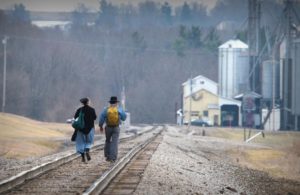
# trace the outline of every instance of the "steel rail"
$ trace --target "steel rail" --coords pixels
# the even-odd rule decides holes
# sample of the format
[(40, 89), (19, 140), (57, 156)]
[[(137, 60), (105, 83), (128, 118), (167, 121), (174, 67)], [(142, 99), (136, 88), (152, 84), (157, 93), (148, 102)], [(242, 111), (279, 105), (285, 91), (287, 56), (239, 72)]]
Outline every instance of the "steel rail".
[[(4, 180), (0, 181), (0, 193), (3, 193), (12, 189), (24, 183), (28, 180), (32, 179), (46, 172), (54, 169), (64, 164), (76, 159), (80, 157), (75, 151), (71, 153), (61, 157), (58, 157), (51, 161), (37, 166), (30, 169), (22, 172), (16, 175)], [(119, 142), (125, 142), (129, 140), (131, 140), (137, 137), (150, 132), (156, 129), (158, 127), (154, 125), (151, 129), (143, 131), (144, 132), (139, 132), (136, 134), (126, 137), (121, 138)], [(91, 151), (99, 150), (104, 148), (104, 143), (100, 143), (92, 147)]]
[(102, 174), (100, 178), (95, 181), (83, 194), (84, 195), (90, 195), (99, 194), (104, 191), (111, 181), (115, 178), (118, 173), (120, 173), (133, 158), (134, 156), (149, 144), (159, 135), (160, 135), (164, 128), (162, 128), (150, 138), (144, 142), (139, 144), (131, 150), (122, 158), (109, 170)]

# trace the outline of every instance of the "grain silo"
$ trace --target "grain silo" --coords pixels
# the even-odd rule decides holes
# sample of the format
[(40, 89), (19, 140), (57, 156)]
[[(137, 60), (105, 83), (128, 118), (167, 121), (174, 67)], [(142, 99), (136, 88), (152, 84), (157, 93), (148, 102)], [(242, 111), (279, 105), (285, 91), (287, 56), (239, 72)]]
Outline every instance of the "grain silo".
[[(261, 90), (262, 88), (261, 94), (263, 99), (272, 99), (274, 95), (274, 98), (278, 98), (279, 94), (279, 62), (277, 61), (271, 60), (267, 60), (262, 63), (261, 74)], [(275, 93), (273, 95), (273, 89), (275, 89)]]
[(248, 45), (239, 40), (230, 40), (220, 46), (219, 47), (219, 93), (221, 97), (229, 98), (233, 98), (234, 96), (244, 92), (248, 89), (249, 81), (249, 62), (248, 49)]
[(294, 120), (294, 129), (300, 131), (300, 75), (300, 38), (294, 40), (292, 50), (293, 63), (292, 70), (292, 87), (291, 91), (292, 95), (292, 112)]

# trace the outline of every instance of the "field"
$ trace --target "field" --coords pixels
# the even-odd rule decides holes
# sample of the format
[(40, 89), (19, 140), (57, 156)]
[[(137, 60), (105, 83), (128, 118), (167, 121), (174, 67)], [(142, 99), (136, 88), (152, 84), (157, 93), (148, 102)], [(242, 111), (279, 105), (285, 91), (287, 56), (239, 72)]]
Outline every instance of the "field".
[[(300, 132), (285, 131), (277, 132), (265, 132), (265, 137), (259, 136), (254, 139), (249, 143), (244, 143), (244, 133), (243, 129), (235, 128), (206, 128), (192, 127), (192, 131), (191, 135), (202, 135), (202, 130), (205, 129), (205, 136), (214, 137), (218, 139), (225, 140), (226, 144), (225, 143), (222, 149), (225, 158), (238, 165), (266, 172), (272, 176), (300, 181)], [(0, 113), (0, 140), (1, 144), (0, 151), (0, 157), (7, 159), (24, 159), (32, 157), (39, 157), (51, 154), (60, 151), (65, 141), (69, 142), (70, 136), (73, 131), (70, 124), (46, 123), (11, 114), (6, 114)], [(252, 130), (251, 136), (259, 131)], [(186, 133), (190, 134), (188, 130)]]
[(23, 117), (11, 114), (4, 113), (0, 113), (0, 143), (1, 141), (0, 156), (7, 158), (20, 159), (30, 157), (37, 157), (46, 155), (54, 152), (58, 150), (61, 146), (63, 140), (68, 140), (72, 131), (70, 124), (45, 123), (33, 120)]
[[(250, 142), (237, 147), (226, 150), (226, 154), (231, 160), (240, 165), (259, 170), (267, 172), (271, 175), (275, 177), (281, 177), (300, 181), (300, 132), (287, 131), (283, 131), (277, 132), (266, 131), (264, 139), (261, 134)], [(208, 128), (205, 133), (209, 136), (228, 139), (228, 140), (237, 141), (242, 143), (244, 138), (244, 133), (243, 129), (217, 128)], [(253, 135), (259, 131), (253, 130), (252, 131), (251, 135)], [(247, 138), (248, 136), (248, 129), (247, 131)]]

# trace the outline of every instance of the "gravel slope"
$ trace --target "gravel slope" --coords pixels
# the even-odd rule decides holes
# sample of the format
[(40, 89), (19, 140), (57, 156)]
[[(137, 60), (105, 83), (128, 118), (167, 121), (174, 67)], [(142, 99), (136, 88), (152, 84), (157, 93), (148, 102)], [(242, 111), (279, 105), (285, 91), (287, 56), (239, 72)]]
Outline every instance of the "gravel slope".
[(248, 145), (238, 142), (234, 142), (218, 138), (198, 136), (192, 135), (192, 129), (188, 131), (184, 129), (186, 127), (181, 128), (169, 126), (167, 132), (165, 132), (164, 139), (153, 156), (144, 174), (143, 178), (135, 192), (136, 194), (300, 194), (300, 182), (282, 179), (276, 179), (263, 172), (241, 167), (230, 162), (226, 156), (224, 151), (231, 148), (238, 147), (242, 148), (251, 147), (255, 148), (260, 147), (255, 145)]

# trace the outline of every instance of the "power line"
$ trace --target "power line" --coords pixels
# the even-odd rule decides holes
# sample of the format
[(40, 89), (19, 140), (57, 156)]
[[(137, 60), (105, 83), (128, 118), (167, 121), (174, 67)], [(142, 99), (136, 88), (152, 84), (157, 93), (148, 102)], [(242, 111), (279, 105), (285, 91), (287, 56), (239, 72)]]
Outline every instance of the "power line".
[[(254, 65), (250, 71), (248, 78), (249, 80), (252, 75), (256, 67), (259, 63), (259, 60), (262, 56), (264, 52), (267, 47), (265, 46), (267, 46), (267, 42), (266, 41), (263, 47), (259, 53), (259, 54), (254, 64)], [(273, 31), (272, 36), (274, 36), (281, 24), (281, 20), (280, 23), (279, 21)], [(283, 15), (283, 13), (282, 11), (281, 17), (279, 18), (280, 20)], [(274, 46), (275, 47), (277, 45), (275, 45), (277, 43), (274, 43), (273, 47)], [(279, 36), (275, 36), (279, 39), (282, 39), (277, 37)], [(272, 48), (274, 49), (276, 48)], [(256, 87), (255, 89), (257, 89)]]
[[(244, 28), (244, 26), (247, 22), (249, 18), (247, 16), (239, 26), (238, 29), (240, 29), (241, 32)], [(232, 36), (234, 37), (232, 38), (237, 39), (238, 34), (236, 34)]]
[[(141, 48), (135, 47), (126, 46), (118, 45), (114, 45), (114, 46), (106, 44), (98, 44), (86, 43), (70, 41), (54, 40), (44, 39), (34, 38), (30, 37), (13, 35), (9, 35), (11, 38), (24, 40), (33, 41), (37, 41), (50, 43), (54, 43), (66, 45), (74, 45), (80, 47), (84, 46), (94, 48), (112, 49), (123, 50), (128, 50), (137, 51), (141, 50)], [(173, 54), (177, 54), (178, 52), (171, 49), (153, 48), (147, 48), (142, 52), (156, 52)], [(205, 54), (205, 52), (201, 51), (194, 52), (192, 51), (184, 51), (184, 54), (197, 55), (201, 54)]]
[(3, 114), (5, 112), (6, 100), (6, 69), (7, 63), (6, 52), (7, 42), (9, 37), (8, 36), (4, 36), (4, 39), (2, 41), (4, 48), (4, 57), (3, 68), (4, 66), (3, 71), (3, 90), (2, 105), (2, 110)]

